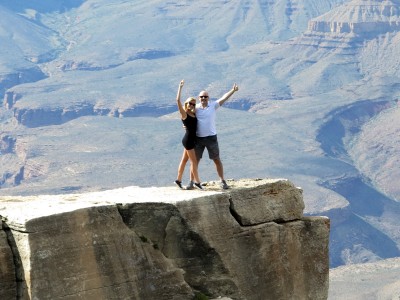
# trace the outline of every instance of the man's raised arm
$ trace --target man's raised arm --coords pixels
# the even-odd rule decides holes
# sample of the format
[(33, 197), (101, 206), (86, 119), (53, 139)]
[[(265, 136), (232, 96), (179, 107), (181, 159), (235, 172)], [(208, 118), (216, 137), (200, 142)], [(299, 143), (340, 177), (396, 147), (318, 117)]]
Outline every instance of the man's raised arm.
[(219, 99), (217, 101), (221, 107), (236, 91), (240, 90), (239, 89), (238, 86), (236, 83), (234, 84), (232, 89), (226, 93)]

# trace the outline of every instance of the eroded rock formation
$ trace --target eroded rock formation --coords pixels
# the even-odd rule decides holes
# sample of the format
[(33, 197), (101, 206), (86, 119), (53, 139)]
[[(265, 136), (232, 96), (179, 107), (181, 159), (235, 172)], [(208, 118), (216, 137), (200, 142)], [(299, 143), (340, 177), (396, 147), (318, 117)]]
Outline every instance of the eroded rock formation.
[(399, 6), (400, 2), (397, 0), (380, 1), (376, 0), (353, 0), (321, 16), (314, 19), (309, 22), (308, 29), (312, 31), (332, 33), (342, 34), (343, 33), (352, 33), (367, 36), (381, 34), (388, 32), (398, 31), (400, 28), (400, 11)]
[(364, 41), (373, 39), (380, 35), (394, 33), (400, 31), (400, 11), (399, 6), (400, 2), (396, 0), (381, 1), (375, 0), (353, 0), (348, 3), (342, 5), (332, 10), (327, 13), (313, 19), (308, 22), (308, 30), (296, 41), (298, 44), (316, 46), (323, 48), (340, 49), (345, 49), (353, 51), (362, 46)]
[(329, 220), (324, 217), (303, 217), (304, 204), (301, 190), (286, 180), (258, 180), (231, 181), (231, 190), (221, 192), (211, 182), (204, 191), (181, 191), (174, 188), (141, 188), (133, 187), (89, 194), (24, 197), (0, 197), (0, 213), (3, 224), (0, 234), (0, 299), (192, 299), (197, 291), (212, 298), (225, 297), (236, 299), (326, 299), (328, 290), (328, 252)]

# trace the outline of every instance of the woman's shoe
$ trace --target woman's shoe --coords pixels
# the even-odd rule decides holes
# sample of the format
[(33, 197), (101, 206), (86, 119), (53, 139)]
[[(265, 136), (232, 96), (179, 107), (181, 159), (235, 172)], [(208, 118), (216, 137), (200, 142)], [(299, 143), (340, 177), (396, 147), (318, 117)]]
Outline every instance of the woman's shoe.
[(183, 189), (182, 184), (182, 182), (178, 180), (175, 180), (174, 183), (181, 189)]
[(203, 186), (202, 188), (201, 183), (194, 183), (195, 187), (201, 190), (203, 190)]
[(221, 184), (222, 189), (229, 189), (229, 187), (224, 179), (223, 181), (222, 179)]

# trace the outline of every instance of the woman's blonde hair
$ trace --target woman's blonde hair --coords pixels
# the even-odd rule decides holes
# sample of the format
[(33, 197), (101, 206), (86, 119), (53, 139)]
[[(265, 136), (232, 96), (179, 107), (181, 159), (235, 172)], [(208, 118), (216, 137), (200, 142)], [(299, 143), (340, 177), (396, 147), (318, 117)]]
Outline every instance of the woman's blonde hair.
[(190, 102), (194, 101), (196, 104), (196, 98), (192, 97), (190, 97), (186, 99), (184, 103), (184, 108), (186, 111), (187, 107), (188, 109), (189, 103)]

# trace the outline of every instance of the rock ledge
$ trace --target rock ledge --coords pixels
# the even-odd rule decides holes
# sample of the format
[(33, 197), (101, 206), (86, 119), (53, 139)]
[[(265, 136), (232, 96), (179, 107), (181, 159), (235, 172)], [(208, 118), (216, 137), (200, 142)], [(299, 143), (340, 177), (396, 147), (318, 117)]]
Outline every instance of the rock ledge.
[(328, 294), (328, 279), (329, 263), (328, 254), (329, 220), (324, 217), (303, 217), (304, 204), (301, 190), (285, 179), (245, 179), (229, 182), (231, 189), (224, 191), (219, 190), (216, 183), (208, 183), (205, 191), (181, 191), (171, 187), (159, 188), (144, 188), (132, 187), (95, 193), (63, 195), (47, 195), (31, 197), (0, 197), (0, 214), (2, 218), (2, 229), (0, 233), (0, 299), (193, 299), (195, 293), (202, 293), (212, 298), (223, 297), (234, 299), (265, 299), (266, 295), (272, 299), (326, 299)]

